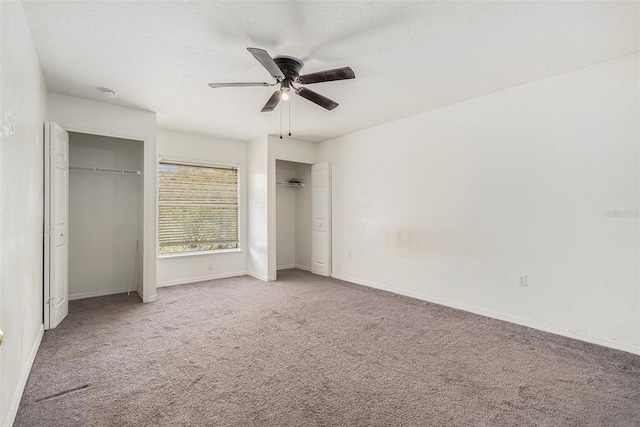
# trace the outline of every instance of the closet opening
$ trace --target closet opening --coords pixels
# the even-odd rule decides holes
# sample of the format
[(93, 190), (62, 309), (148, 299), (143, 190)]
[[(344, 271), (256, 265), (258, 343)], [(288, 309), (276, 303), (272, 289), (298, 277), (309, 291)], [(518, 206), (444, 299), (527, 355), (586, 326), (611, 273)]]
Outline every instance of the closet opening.
[(303, 270), (311, 271), (312, 249), (312, 165), (308, 164), (281, 160), (276, 159), (276, 270), (290, 269), (294, 268)]
[(124, 293), (142, 296), (143, 270), (142, 265), (143, 243), (143, 201), (144, 141), (133, 140), (73, 132), (69, 132), (69, 178), (68, 221), (69, 227), (68, 250), (68, 295), (70, 300)]

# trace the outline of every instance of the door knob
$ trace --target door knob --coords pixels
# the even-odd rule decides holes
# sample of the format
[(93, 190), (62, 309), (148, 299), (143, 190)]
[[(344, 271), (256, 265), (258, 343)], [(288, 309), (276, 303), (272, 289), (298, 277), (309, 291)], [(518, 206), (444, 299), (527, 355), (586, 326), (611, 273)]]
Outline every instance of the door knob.
[(2, 330), (0, 330), (0, 345), (2, 345), (4, 335)]

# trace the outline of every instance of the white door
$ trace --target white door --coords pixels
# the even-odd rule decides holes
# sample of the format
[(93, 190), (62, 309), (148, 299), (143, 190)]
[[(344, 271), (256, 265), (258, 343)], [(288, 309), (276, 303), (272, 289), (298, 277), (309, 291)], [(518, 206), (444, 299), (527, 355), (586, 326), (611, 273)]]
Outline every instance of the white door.
[(69, 136), (67, 132), (54, 122), (46, 122), (45, 127), (45, 228), (44, 303), (44, 317), (45, 329), (54, 329), (68, 314), (68, 182), (68, 168)]
[(313, 231), (312, 244), (312, 261), (311, 269), (312, 273), (325, 276), (331, 276), (331, 205), (330, 203), (331, 189), (330, 163), (320, 163), (312, 165), (312, 227)]

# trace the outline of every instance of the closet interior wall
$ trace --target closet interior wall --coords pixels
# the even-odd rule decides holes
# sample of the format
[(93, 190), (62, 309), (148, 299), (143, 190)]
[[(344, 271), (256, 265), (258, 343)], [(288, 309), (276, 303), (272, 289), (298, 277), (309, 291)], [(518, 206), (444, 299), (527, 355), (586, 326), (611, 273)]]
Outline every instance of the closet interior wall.
[(303, 183), (303, 187), (290, 187), (282, 185), (276, 185), (276, 245), (277, 269), (296, 268), (310, 270), (311, 260), (311, 188), (310, 184), (311, 178), (311, 165), (307, 164), (276, 160), (276, 182), (280, 183), (285, 182), (292, 178), (296, 178)]
[(141, 259), (142, 247), (142, 175), (78, 170), (73, 168), (82, 167), (142, 171), (143, 159), (143, 143), (138, 141), (77, 133), (70, 133), (69, 150), (69, 300), (126, 292), (130, 286), (134, 293), (142, 279)]

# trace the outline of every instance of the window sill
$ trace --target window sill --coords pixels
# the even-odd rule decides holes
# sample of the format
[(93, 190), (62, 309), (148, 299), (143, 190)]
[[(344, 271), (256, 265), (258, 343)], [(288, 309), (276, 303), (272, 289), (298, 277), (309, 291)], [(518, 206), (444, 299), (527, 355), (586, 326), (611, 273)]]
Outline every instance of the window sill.
[(161, 254), (157, 256), (157, 259), (174, 258), (194, 256), (203, 255), (225, 254), (232, 253), (239, 253), (243, 252), (242, 249), (225, 249), (221, 250), (206, 251), (190, 252), (181, 253), (165, 254)]

